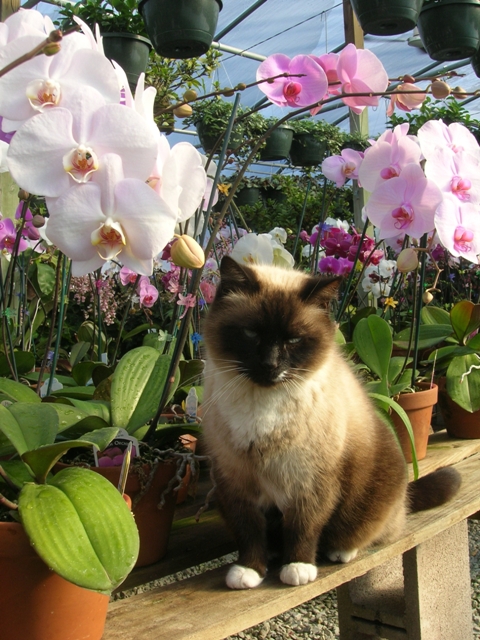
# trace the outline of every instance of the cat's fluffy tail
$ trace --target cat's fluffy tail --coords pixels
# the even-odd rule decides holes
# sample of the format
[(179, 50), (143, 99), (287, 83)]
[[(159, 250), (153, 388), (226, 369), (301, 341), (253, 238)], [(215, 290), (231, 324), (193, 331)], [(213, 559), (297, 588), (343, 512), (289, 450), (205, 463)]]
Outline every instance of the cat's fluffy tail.
[(408, 484), (409, 507), (409, 512), (412, 513), (425, 510), (439, 506), (445, 503), (454, 497), (460, 488), (462, 480), (459, 472), (451, 466), (440, 468)]

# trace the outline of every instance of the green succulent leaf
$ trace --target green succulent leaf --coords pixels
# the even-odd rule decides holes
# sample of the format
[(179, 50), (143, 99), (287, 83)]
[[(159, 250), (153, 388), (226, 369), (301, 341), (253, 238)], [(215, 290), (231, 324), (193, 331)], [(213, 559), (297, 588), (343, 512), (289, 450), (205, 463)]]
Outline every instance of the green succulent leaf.
[(63, 470), (54, 476), (50, 484), (39, 485), (25, 484), (19, 496), (19, 512), (26, 532), (37, 552), (49, 567), (65, 579), (81, 587), (108, 594), (120, 584), (132, 569), (138, 556), (139, 544), (138, 532), (133, 517), (121, 495), (113, 485), (99, 474), (89, 470), (74, 467)]
[[(0, 465), (6, 473), (11, 481), (20, 488), (25, 482), (32, 482), (33, 478), (32, 473), (27, 465), (21, 460), (15, 459), (17, 460), (9, 460), (1, 461)], [(5, 481), (0, 476), (0, 484), (5, 483)]]
[(421, 321), (423, 324), (427, 324), (431, 325), (440, 324), (446, 325), (450, 324), (450, 315), (445, 309), (438, 307), (427, 305), (422, 308), (421, 313)]
[(72, 440), (66, 440), (43, 446), (33, 450), (25, 452), (22, 456), (22, 460), (27, 463), (35, 475), (35, 481), (41, 484), (45, 483), (47, 475), (56, 463), (69, 449), (78, 447), (89, 448), (93, 446), (98, 450), (103, 450), (118, 433), (118, 429), (107, 426), (103, 427), (106, 423), (97, 417), (92, 419), (99, 422), (99, 427), (97, 430), (83, 434), (80, 438)]
[(39, 403), (42, 401), (37, 394), (29, 387), (21, 383), (5, 378), (0, 378), (0, 392), (10, 397), (12, 401), (23, 402)]
[(87, 361), (82, 361), (84, 362), (79, 362), (73, 366), (72, 371), (72, 376), (76, 383), (80, 386), (85, 386), (89, 381), (92, 377), (92, 373), (94, 369), (98, 366), (99, 362)]
[[(10, 358), (14, 357), (17, 373), (20, 375), (27, 373), (35, 366), (35, 357), (33, 353), (21, 351), (14, 351), (13, 354), (10, 354)], [(6, 376), (10, 375), (10, 367), (6, 356), (2, 353), (0, 356), (0, 376)]]
[(360, 358), (369, 368), (372, 372), (382, 380), (386, 381), (387, 379), (392, 350), (393, 342), (391, 331), (387, 322), (383, 319), (375, 315), (371, 315), (359, 321), (355, 328), (353, 335), (353, 341), (356, 351)]
[(467, 300), (463, 300), (456, 304), (455, 304), (450, 313), (451, 324), (458, 339), (461, 344), (465, 344), (466, 340), (471, 333), (480, 327), (480, 304), (474, 304)]
[(480, 409), (480, 367), (480, 359), (476, 354), (469, 354), (453, 358), (448, 367), (446, 375), (446, 383), (448, 395), (458, 404), (468, 412), (474, 412)]
[(93, 386), (78, 386), (65, 388), (52, 392), (52, 397), (63, 397), (74, 398), (82, 400), (91, 400), (96, 388), (92, 385)]
[(20, 455), (42, 445), (53, 443), (58, 431), (59, 421), (57, 412), (48, 404), (39, 403), (17, 402), (6, 408), (0, 405), (0, 430), (8, 439)]
[[(424, 349), (437, 345), (452, 334), (452, 326), (449, 324), (424, 324), (419, 326), (419, 338), (418, 349)], [(408, 349), (411, 330), (407, 328), (395, 335), (394, 340), (394, 345), (403, 349)]]

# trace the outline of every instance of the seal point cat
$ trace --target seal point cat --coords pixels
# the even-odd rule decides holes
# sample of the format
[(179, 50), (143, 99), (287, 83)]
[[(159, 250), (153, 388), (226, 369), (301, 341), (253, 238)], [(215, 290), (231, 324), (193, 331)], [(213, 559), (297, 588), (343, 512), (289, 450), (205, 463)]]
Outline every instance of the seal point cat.
[(393, 433), (377, 415), (365, 390), (333, 340), (336, 328), (329, 315), (329, 303), (337, 294), (340, 278), (314, 277), (299, 271), (267, 266), (244, 266), (225, 256), (221, 264), (221, 279), (203, 329), (207, 353), (205, 374), (204, 435), (211, 458), (218, 506), (238, 545), (240, 559), (227, 573), (227, 586), (237, 589), (252, 588), (261, 583), (266, 574), (269, 557), (269, 542), (282, 542), (280, 580), (289, 585), (305, 584), (317, 578), (316, 557), (319, 552), (336, 562), (350, 562), (361, 548), (394, 540), (401, 532), (408, 512), (435, 507), (450, 499), (458, 490), (462, 478), (454, 468), (442, 468), (412, 483), (408, 483), (406, 462)]

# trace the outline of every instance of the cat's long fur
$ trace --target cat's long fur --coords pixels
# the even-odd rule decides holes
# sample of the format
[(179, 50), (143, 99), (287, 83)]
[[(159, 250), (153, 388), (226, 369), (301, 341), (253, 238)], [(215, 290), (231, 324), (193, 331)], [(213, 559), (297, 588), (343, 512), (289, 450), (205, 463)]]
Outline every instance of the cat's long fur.
[[(329, 318), (328, 303), (335, 294), (339, 281), (315, 279), (301, 272), (263, 266), (242, 267), (229, 258), (222, 259), (221, 282), (204, 326), (207, 360), (205, 375), (204, 431), (213, 466), (219, 506), (239, 545), (239, 564), (230, 569), (226, 583), (233, 588), (249, 588), (261, 583), (267, 568), (267, 517), (273, 512), (280, 514), (283, 533), (283, 567), (279, 576), (286, 584), (301, 584), (316, 578), (316, 548), (334, 560), (349, 561), (360, 548), (394, 539), (401, 532), (411, 501), (415, 508), (430, 508), (448, 499), (459, 487), (459, 477), (453, 469), (444, 469), (431, 476), (426, 490), (408, 487), (405, 461), (394, 436), (377, 416), (364, 389), (334, 343), (334, 325)], [(440, 498), (434, 498), (438, 486), (444, 492)]]

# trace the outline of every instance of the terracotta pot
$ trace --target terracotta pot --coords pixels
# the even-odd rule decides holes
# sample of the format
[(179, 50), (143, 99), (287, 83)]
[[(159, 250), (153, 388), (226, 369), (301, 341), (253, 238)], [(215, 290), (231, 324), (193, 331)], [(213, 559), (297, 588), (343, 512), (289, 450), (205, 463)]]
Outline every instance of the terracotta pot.
[[(188, 495), (189, 486), (192, 478), (191, 468), (187, 464), (185, 475), (179, 488), (177, 492), (176, 504), (180, 504), (184, 502)], [(197, 443), (197, 438), (189, 434), (184, 435), (179, 437), (184, 447), (194, 452), (195, 452)]]
[(91, 640), (100, 640), (103, 634), (109, 600), (109, 596), (81, 588), (65, 580), (49, 569), (32, 548), (21, 524), (1, 522), (0, 527), (0, 633), (2, 640)]
[[(165, 462), (158, 465), (155, 474), (147, 491), (140, 497), (142, 487), (138, 472), (131, 468), (127, 478), (125, 492), (130, 498), (132, 502), (132, 510), (139, 533), (140, 541), (140, 550), (135, 567), (145, 566), (159, 561), (166, 553), (173, 519), (176, 500), (176, 494), (171, 490), (165, 497), (165, 503), (162, 508), (158, 508), (162, 495), (176, 472), (176, 462)], [(121, 467), (90, 467), (91, 470), (105, 477), (114, 485), (118, 486)], [(150, 465), (144, 464), (142, 470), (145, 481), (149, 480), (150, 472)], [(58, 462), (53, 471), (57, 471), (68, 465)]]
[[(426, 455), (429, 434), (431, 433), (431, 423), (433, 408), (437, 401), (438, 397), (438, 388), (435, 383), (431, 389), (429, 383), (418, 383), (422, 390), (414, 393), (408, 393), (400, 394), (397, 400), (398, 404), (405, 410), (411, 422), (414, 435), (415, 448), (417, 460), (422, 460)], [(392, 418), (399, 440), (404, 455), (407, 462), (412, 462), (411, 447), (408, 433), (403, 423), (396, 413), (392, 412)]]
[(467, 439), (475, 439), (480, 438), (480, 410), (470, 413), (451, 399), (446, 390), (446, 377), (438, 378), (439, 395), (438, 402), (445, 427), (449, 436), (456, 438)]

